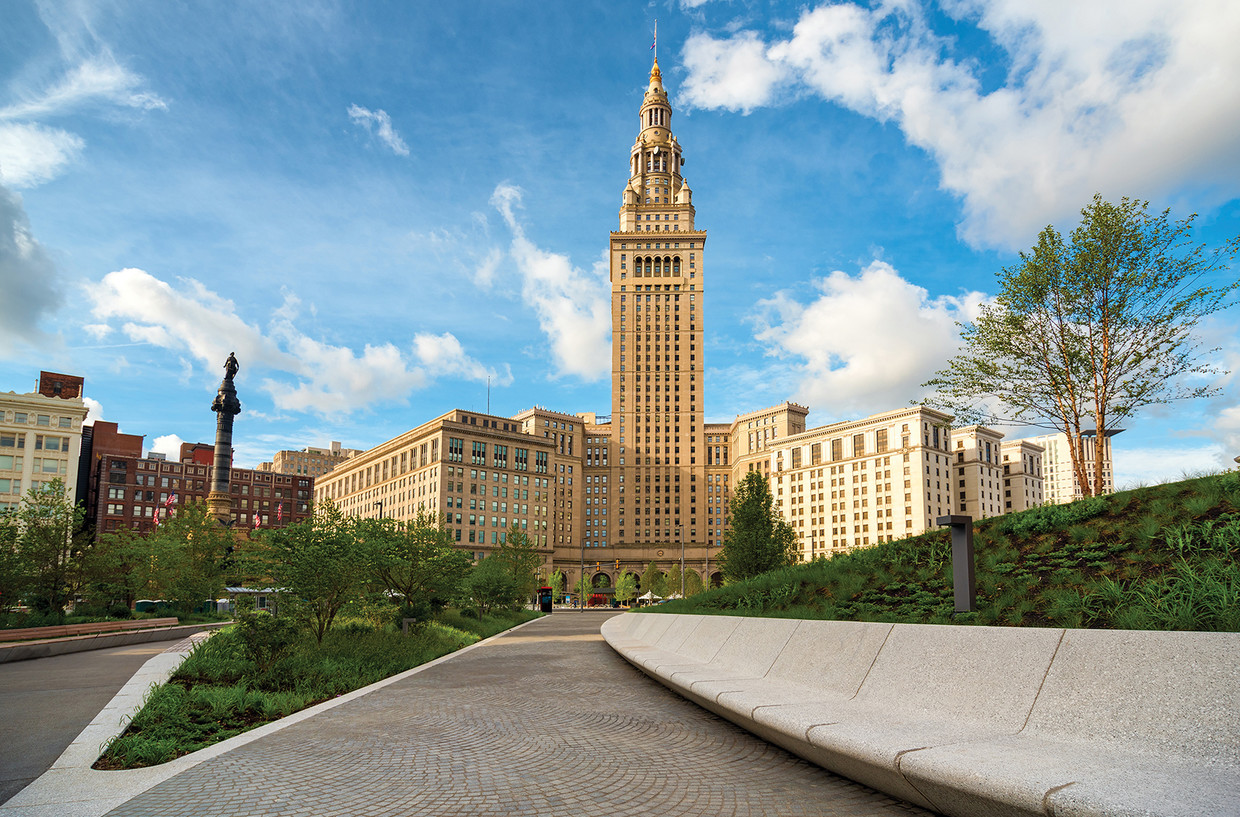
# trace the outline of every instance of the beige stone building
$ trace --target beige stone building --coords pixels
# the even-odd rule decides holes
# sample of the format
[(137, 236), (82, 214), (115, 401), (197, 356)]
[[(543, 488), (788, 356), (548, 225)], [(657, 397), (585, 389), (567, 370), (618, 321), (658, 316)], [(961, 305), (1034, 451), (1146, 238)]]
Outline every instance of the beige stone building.
[(0, 510), (18, 506), (24, 492), (58, 479), (64, 483), (72, 502), (78, 499), (78, 473), (82, 439), (82, 426), (88, 411), (82, 398), (83, 378), (41, 371), (38, 389), (30, 393), (0, 393)]
[(332, 440), (329, 448), (308, 447), (300, 450), (283, 450), (276, 452), (271, 462), (261, 463), (256, 470), (285, 474), (318, 477), (330, 472), (338, 463), (364, 453), (359, 449), (342, 448), (341, 443)]
[[(1043, 487), (1046, 504), (1064, 504), (1083, 498), (1085, 494), (1073, 470), (1068, 436), (1064, 432), (1027, 438), (1023, 441), (1039, 446), (1043, 449)], [(1111, 437), (1123, 430), (1116, 429), (1108, 432), (1103, 441), (1103, 494), (1114, 493), (1113, 467)], [(1092, 486), (1096, 469), (1096, 457), (1097, 435), (1087, 431), (1083, 439), (1087, 478)]]

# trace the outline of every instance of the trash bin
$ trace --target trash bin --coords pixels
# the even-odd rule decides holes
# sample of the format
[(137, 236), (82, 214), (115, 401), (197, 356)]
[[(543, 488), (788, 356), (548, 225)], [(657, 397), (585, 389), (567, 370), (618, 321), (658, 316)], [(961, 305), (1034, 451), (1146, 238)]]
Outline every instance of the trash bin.
[(553, 595), (553, 588), (544, 586), (539, 588), (538, 594), (540, 607), (541, 612), (548, 613), (552, 613)]

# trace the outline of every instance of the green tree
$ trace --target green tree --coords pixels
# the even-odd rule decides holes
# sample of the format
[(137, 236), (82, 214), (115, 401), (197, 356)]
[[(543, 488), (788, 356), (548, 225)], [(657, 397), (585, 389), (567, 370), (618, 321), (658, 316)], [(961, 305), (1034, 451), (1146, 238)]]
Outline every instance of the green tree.
[(103, 533), (97, 542), (85, 549), (82, 555), (83, 593), (92, 603), (102, 606), (122, 604), (132, 609), (136, 600), (141, 598), (162, 599), (168, 596), (171, 576), (168, 567), (171, 559), (161, 557), (154, 552), (154, 543), (145, 535), (129, 527), (121, 527), (116, 530)]
[(188, 613), (209, 600), (217, 598), (224, 589), (224, 563), (235, 541), (231, 532), (214, 518), (205, 502), (191, 502), (179, 506), (171, 517), (145, 535), (145, 540), (155, 564), (149, 570), (154, 583), (166, 588), (168, 597), (180, 613)]
[(514, 523), (504, 536), (504, 540), (489, 558), (496, 558), (510, 570), (519, 597), (526, 600), (532, 599), (538, 586), (538, 570), (542, 563), (542, 557), (529, 537)]
[(253, 555), (279, 592), (281, 607), (307, 620), (320, 644), (342, 607), (356, 596), (368, 569), (366, 549), (357, 533), (355, 520), (348, 518), (329, 500), (318, 504), (310, 518), (295, 525), (264, 531), (253, 544)]
[(724, 534), (723, 546), (718, 557), (719, 568), (728, 582), (742, 580), (793, 563), (796, 557), (796, 538), (791, 528), (776, 512), (767, 480), (760, 472), (750, 471), (734, 491), (730, 504), (730, 527)]
[(494, 609), (514, 606), (520, 597), (517, 583), (508, 564), (494, 555), (484, 559), (475, 566), (465, 581), (466, 591), (484, 614)]
[(547, 584), (552, 588), (553, 599), (558, 602), (563, 600), (566, 582), (566, 577), (562, 571), (556, 570), (551, 575)]
[(651, 561), (641, 577), (641, 587), (643, 595), (647, 592), (653, 592), (654, 595), (662, 597), (666, 595), (665, 578), (654, 561)]
[(587, 573), (582, 574), (574, 585), (573, 592), (577, 597), (579, 606), (584, 607), (593, 591), (592, 577)]
[(701, 578), (695, 570), (686, 571), (685, 578), (685, 593), (686, 597), (691, 597), (703, 591), (703, 583)]
[(1202, 383), (1202, 376), (1220, 373), (1206, 361), (1193, 332), (1200, 320), (1230, 305), (1240, 283), (1229, 265), (1240, 249), (1240, 236), (1213, 250), (1189, 241), (1193, 217), (1173, 222), (1168, 211), (1151, 215), (1146, 202), (1124, 198), (1117, 206), (1096, 195), (1067, 241), (1052, 225), (1044, 228), (1032, 250), (998, 275), (999, 291), (993, 303), (984, 306), (976, 320), (962, 326), (963, 350), (924, 385), (933, 390), (926, 402), (953, 411), (959, 423), (1020, 423), (1053, 429), (1067, 435), (1075, 477), (1087, 496), (1102, 492), (1104, 446), (1095, 445), (1093, 479), (1089, 480), (1084, 437), (1096, 432), (1099, 440), (1145, 406), (1212, 395), (1218, 389)]
[(85, 536), (81, 532), (82, 511), (71, 502), (63, 482), (57, 479), (26, 491), (12, 519), (17, 529), (13, 537), (16, 555), (15, 565), (24, 577), (23, 591), (32, 609), (41, 614), (62, 615), (67, 603), (73, 599), (80, 583), (80, 557)]
[(21, 601), (28, 579), (26, 571), (21, 561), (17, 546), (20, 530), (15, 510), (6, 508), (0, 512), (0, 611), (6, 611), (18, 605)]
[(628, 572), (621, 575), (617, 581), (615, 591), (615, 599), (621, 603), (627, 603), (633, 600), (637, 595), (637, 580), (635, 575)]
[(668, 596), (672, 596), (681, 594), (682, 586), (682, 573), (679, 561), (673, 563), (667, 574), (664, 584), (664, 588)]
[(452, 536), (440, 517), (429, 511), (419, 511), (413, 520), (377, 519), (356, 520), (357, 530), (367, 551), (371, 574), (379, 588), (401, 601), (409, 611), (425, 611), (413, 618), (423, 618), (438, 605), (457, 596), (471, 568), (469, 555), (454, 547)]

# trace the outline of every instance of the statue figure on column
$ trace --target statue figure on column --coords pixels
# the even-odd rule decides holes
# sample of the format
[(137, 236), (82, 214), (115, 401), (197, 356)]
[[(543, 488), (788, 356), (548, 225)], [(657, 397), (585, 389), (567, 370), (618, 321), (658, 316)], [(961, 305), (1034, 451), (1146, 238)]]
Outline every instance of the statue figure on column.
[(213, 516), (225, 526), (232, 526), (230, 483), (232, 452), (231, 442), (234, 417), (242, 411), (233, 380), (240, 367), (234, 352), (230, 353), (224, 365), (225, 374), (210, 409), (217, 414), (217, 424), (211, 489), (208, 495), (208, 505)]

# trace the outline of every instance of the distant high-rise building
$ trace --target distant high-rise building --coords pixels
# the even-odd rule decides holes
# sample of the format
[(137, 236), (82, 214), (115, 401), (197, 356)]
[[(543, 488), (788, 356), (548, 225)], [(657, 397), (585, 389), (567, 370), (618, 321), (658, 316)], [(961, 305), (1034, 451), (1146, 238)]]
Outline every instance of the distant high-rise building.
[(281, 450), (275, 453), (271, 462), (261, 463), (256, 470), (261, 471), (319, 477), (329, 472), (340, 462), (363, 453), (361, 449), (342, 448), (340, 442), (332, 441), (329, 448), (308, 447), (300, 450)]
[[(1043, 447), (1044, 452), (1042, 464), (1045, 502), (1049, 504), (1065, 504), (1082, 498), (1087, 494), (1073, 469), (1069, 439), (1064, 432), (1025, 438), (1024, 441)], [(1114, 493), (1113, 465), (1111, 437), (1124, 429), (1108, 430), (1103, 440), (1103, 452), (1102, 494)], [(1098, 440), (1096, 432), (1086, 431), (1083, 438), (1086, 478), (1092, 487), (1096, 470), (1096, 455)]]

